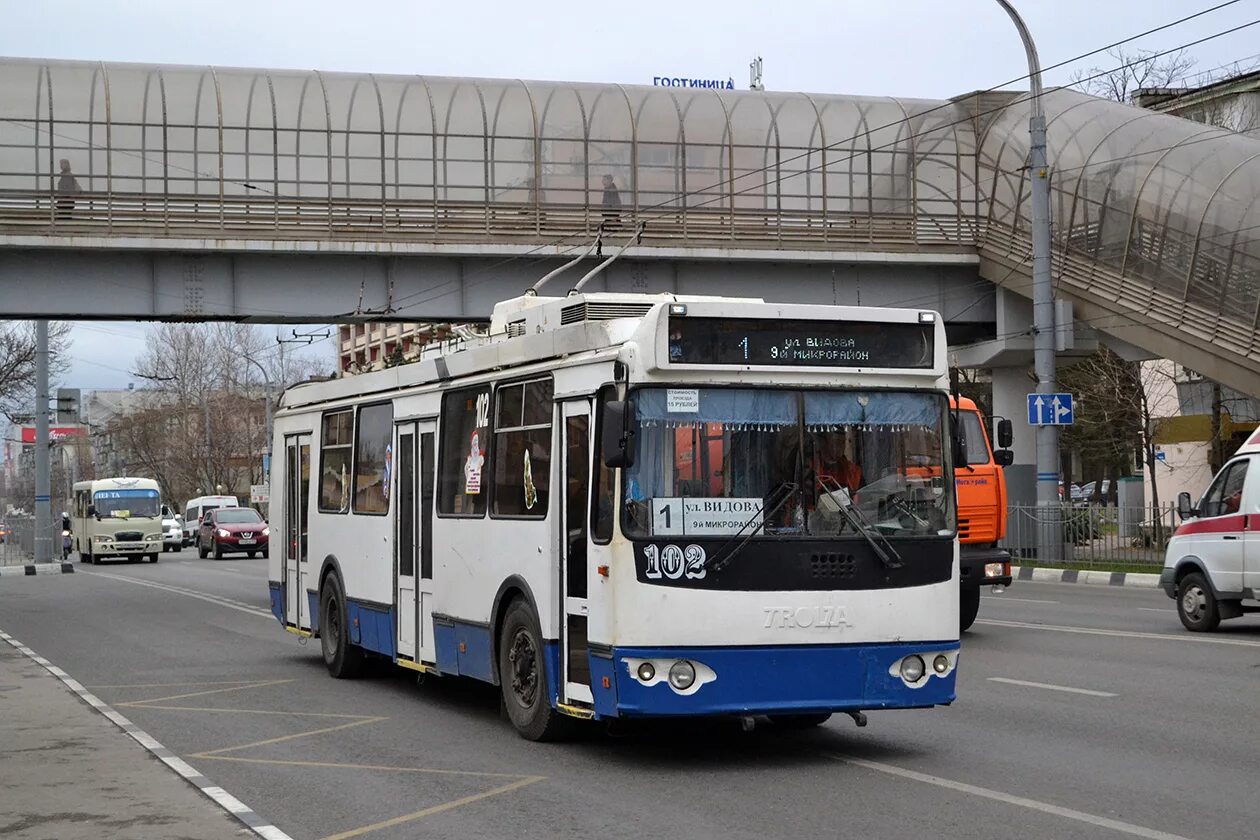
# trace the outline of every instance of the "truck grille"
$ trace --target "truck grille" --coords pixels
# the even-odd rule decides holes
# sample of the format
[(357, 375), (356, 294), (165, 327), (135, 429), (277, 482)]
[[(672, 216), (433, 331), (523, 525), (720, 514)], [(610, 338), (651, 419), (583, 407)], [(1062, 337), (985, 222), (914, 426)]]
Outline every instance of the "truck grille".
[(115, 533), (115, 540), (121, 542), (134, 542), (143, 540), (143, 532), (133, 531), (121, 531)]

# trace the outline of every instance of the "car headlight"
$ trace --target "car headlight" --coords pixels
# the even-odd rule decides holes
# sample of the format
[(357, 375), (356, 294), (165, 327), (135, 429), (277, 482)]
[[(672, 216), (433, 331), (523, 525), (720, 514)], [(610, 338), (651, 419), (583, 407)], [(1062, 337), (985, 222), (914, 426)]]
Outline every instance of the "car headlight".
[(94, 540), (98, 542), (113, 542), (113, 537), (105, 535), (94, 535)]
[(230, 532), (228, 530), (220, 528), (221, 529), (216, 529), (215, 534), (220, 537), (226, 538), (226, 537), (230, 536)]
[(164, 537), (160, 534), (155, 534), (146, 536), (146, 541), (157, 541), (162, 539)]
[(934, 671), (938, 674), (943, 674), (949, 669), (950, 665), (948, 657), (943, 654), (938, 654), (933, 661), (933, 665)]
[(269, 527), (264, 527), (261, 532), (261, 536), (269, 536), (270, 531)]
[(691, 687), (697, 675), (694, 667), (688, 660), (678, 660), (670, 667), (668, 678), (670, 685), (677, 690), (684, 691)]
[(924, 661), (919, 655), (911, 655), (902, 660), (900, 668), (900, 674), (903, 680), (911, 684), (916, 683), (923, 678), (926, 669)]

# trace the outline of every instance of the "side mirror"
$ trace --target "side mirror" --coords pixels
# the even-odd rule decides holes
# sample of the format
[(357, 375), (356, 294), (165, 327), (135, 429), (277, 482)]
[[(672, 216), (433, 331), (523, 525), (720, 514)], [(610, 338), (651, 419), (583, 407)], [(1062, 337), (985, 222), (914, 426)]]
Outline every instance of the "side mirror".
[(1014, 461), (1014, 455), (1012, 450), (1008, 449), (998, 449), (993, 454), (994, 463), (1002, 467), (1010, 466)]
[(1012, 421), (1008, 419), (999, 419), (997, 426), (997, 431), (998, 445), (999, 449), (1005, 450), (1010, 448), (1013, 442), (1013, 428)]
[(94, 505), (88, 505), (87, 510), (87, 516), (96, 516), (96, 509)]
[(1197, 515), (1197, 511), (1192, 505), (1191, 498), (1188, 492), (1182, 492), (1177, 495), (1177, 512), (1180, 519), (1184, 520)]
[(160, 513), (162, 517), (170, 517), (170, 508), (166, 505), (162, 505), (160, 509)]
[(630, 427), (634, 404), (629, 400), (625, 401), (610, 401), (605, 403), (603, 409), (601, 440), (601, 456), (606, 467), (613, 468), (628, 468), (634, 464), (634, 432)]

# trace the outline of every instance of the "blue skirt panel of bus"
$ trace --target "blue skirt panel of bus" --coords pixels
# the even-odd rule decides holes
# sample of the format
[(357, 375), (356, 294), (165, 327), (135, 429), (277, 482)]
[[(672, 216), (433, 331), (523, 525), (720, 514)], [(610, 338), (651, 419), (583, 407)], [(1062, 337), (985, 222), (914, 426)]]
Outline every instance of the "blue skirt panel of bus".
[(392, 660), (396, 658), (396, 649), (395, 642), (397, 635), (393, 609), (381, 609), (347, 598), (346, 603), (346, 616), (350, 627), (349, 640), (354, 644), (371, 651), (387, 656)]
[(307, 589), (308, 607), (308, 614), (311, 632), (318, 632), (319, 610), (318, 597), (317, 593)]
[(436, 664), (442, 674), (469, 676), (488, 682), (494, 682), (491, 663), (493, 643), (489, 627), (484, 625), (454, 621), (434, 621), (434, 633)]
[[(956, 642), (760, 647), (648, 648), (614, 648), (612, 659), (595, 656), (590, 657), (595, 710), (599, 716), (632, 716), (796, 713), (929, 707), (954, 701), (956, 669), (938, 677), (932, 670), (932, 654), (958, 650)], [(675, 659), (687, 659), (710, 668), (717, 677), (686, 696), (675, 691), (659, 668), (655, 684), (645, 685), (632, 674), (627, 658), (661, 660), (666, 670)], [(928, 671), (916, 687), (909, 686), (890, 671), (905, 655), (922, 654)], [(603, 676), (610, 677), (610, 688), (603, 688)]]
[(272, 614), (280, 623), (285, 624), (284, 614), (285, 594), (284, 584), (280, 582), (269, 581), (269, 585), (270, 605)]

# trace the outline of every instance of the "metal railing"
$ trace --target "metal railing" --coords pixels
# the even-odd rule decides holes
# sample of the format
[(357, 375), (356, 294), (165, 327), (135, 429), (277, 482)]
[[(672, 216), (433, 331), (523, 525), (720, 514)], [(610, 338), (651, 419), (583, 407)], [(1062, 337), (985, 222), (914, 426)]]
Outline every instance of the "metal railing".
[(1062, 505), (1060, 512), (1061, 518), (1057, 525), (1044, 516), (1035, 505), (1011, 505), (1008, 510), (1008, 530), (1002, 546), (1011, 552), (1013, 561), (1037, 560), (1036, 548), (1039, 529), (1057, 527), (1063, 532), (1064, 562), (1100, 568), (1143, 566), (1155, 571), (1162, 567), (1167, 543), (1179, 523), (1174, 503), (1157, 506), (1117, 507), (1102, 505)]
[(3, 527), (3, 540), (0, 544), (0, 565), (22, 565), (33, 562), (34, 526), (34, 518), (27, 516), (11, 516), (3, 519), (0, 523)]

